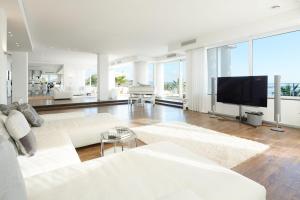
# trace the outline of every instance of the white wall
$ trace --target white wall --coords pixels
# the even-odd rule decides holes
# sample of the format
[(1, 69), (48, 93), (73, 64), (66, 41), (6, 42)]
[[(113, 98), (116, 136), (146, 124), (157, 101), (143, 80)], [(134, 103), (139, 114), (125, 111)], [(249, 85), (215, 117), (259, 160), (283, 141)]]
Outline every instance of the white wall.
[(133, 74), (134, 72), (133, 84), (136, 85), (138, 83), (145, 84), (149, 84), (148, 75), (148, 69), (147, 62), (143, 61), (137, 61), (133, 63)]
[(8, 66), (7, 61), (7, 57), (4, 52), (7, 51), (7, 18), (4, 10), (2, 9), (0, 9), (0, 104), (7, 104), (7, 72)]
[(26, 52), (14, 52), (11, 57), (12, 61), (12, 102), (18, 101), (25, 102), (23, 103), (28, 102), (28, 53)]
[(71, 91), (72, 91), (74, 95), (79, 94), (82, 92), (82, 88), (86, 87), (85, 86), (85, 75), (86, 67), (85, 69), (82, 65), (66, 64), (64, 66), (64, 90)]

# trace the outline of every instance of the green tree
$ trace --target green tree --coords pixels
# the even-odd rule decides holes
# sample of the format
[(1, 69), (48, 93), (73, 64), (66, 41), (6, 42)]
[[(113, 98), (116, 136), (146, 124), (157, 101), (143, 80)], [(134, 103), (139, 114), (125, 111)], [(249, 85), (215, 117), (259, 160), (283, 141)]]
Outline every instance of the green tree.
[(179, 89), (179, 79), (176, 80), (178, 81), (173, 80), (172, 82), (166, 82), (164, 85), (164, 89), (170, 91), (174, 91), (172, 92), (178, 93)]
[(287, 86), (281, 86), (281, 95), (284, 96), (290, 96), (291, 94), (291, 86), (289, 85), (285, 85)]
[(87, 78), (85, 82), (86, 82), (86, 85), (90, 85), (90, 81), (91, 82), (91, 86), (97, 86), (97, 74), (93, 74), (92, 76), (91, 74), (91, 78)]
[(115, 81), (118, 86), (122, 86), (120, 85), (127, 83), (127, 81), (126, 76), (122, 75), (120, 76), (115, 77)]
[(292, 83), (294, 84), (289, 84), (281, 87), (281, 92), (282, 96), (300, 96), (300, 89), (299, 84)]

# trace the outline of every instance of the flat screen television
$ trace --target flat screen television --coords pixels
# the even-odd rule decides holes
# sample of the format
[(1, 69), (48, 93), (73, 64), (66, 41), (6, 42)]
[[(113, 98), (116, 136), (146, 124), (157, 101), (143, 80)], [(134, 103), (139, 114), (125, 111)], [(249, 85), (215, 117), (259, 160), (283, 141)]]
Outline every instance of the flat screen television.
[(217, 81), (217, 102), (219, 102), (231, 104), (244, 105), (260, 107), (267, 107), (267, 96), (268, 76), (242, 76), (240, 77), (219, 77)]

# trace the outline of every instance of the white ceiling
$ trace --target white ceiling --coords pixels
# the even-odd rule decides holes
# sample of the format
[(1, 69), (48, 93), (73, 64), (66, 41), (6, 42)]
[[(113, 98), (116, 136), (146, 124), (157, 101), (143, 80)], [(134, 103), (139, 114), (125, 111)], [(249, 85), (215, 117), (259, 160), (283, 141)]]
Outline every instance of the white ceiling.
[(93, 53), (82, 52), (78, 52), (67, 50), (52, 48), (47, 48), (49, 49), (44, 49), (34, 50), (33, 52), (29, 53), (29, 64), (32, 65), (48, 64), (59, 65), (65, 65), (67, 64), (77, 66), (77, 65), (96, 66), (97, 64), (97, 55)]
[[(283, 13), (298, 7), (300, 2), (297, 0), (83, 0), (24, 0), (27, 15), (30, 27), (32, 33), (34, 46), (38, 48), (43, 47), (49, 48), (50, 47), (91, 52), (107, 53), (122, 56), (136, 55), (155, 56), (166, 53), (168, 44), (180, 40), (191, 38), (203, 33), (244, 24), (274, 15)], [(271, 5), (281, 4), (281, 8), (277, 9), (270, 9)]]
[[(0, 8), (2, 8), (5, 10), (7, 17), (7, 31), (12, 33), (12, 35), (8, 33), (7, 40), (7, 47), (9, 51), (31, 51), (32, 49), (31, 39), (27, 23), (26, 17), (24, 12), (22, 0), (0, 0)], [(20, 43), (20, 46), (17, 46), (16, 43)]]

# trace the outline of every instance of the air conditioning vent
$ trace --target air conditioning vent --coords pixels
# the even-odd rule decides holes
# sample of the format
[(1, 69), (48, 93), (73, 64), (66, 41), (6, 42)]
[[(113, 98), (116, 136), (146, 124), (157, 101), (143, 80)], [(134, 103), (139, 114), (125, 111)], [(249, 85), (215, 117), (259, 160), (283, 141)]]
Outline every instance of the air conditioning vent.
[(173, 54), (169, 54), (165, 57), (169, 58), (176, 57), (178, 55), (175, 53), (171, 53)]
[(193, 44), (197, 42), (197, 39), (191, 39), (193, 40), (189, 40), (181, 42), (181, 46), (183, 46), (181, 47)]

